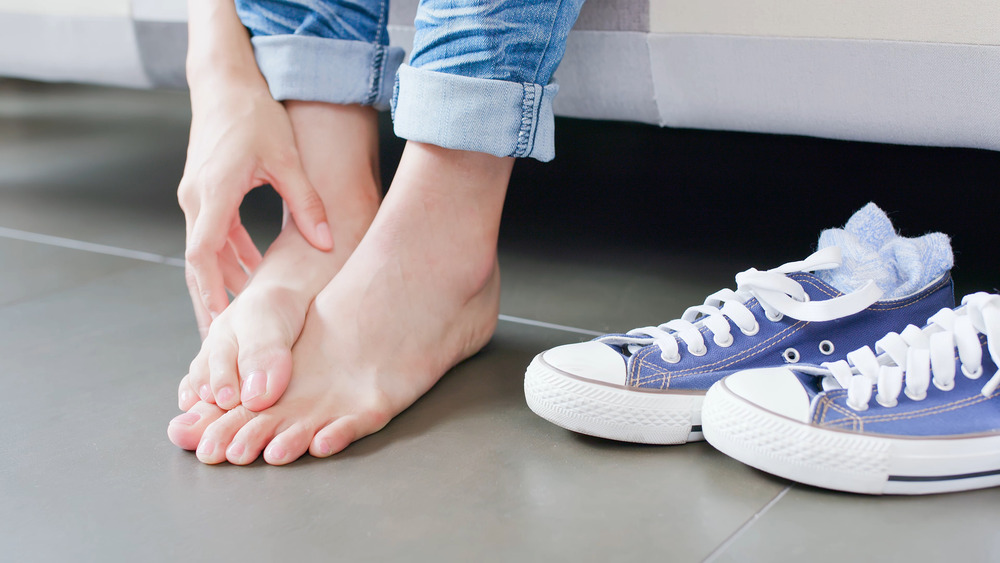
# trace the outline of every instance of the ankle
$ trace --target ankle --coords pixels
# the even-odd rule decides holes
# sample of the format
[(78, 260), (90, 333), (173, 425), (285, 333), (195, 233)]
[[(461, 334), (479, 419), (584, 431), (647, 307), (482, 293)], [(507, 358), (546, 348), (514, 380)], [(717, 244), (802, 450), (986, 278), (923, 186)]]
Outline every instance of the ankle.
[[(427, 196), (438, 196), (453, 200), (474, 202), (479, 205), (502, 206), (515, 159), (498, 157), (484, 153), (443, 148), (430, 144), (407, 141), (397, 174), (407, 180), (405, 184)], [(495, 216), (499, 222), (499, 214)]]

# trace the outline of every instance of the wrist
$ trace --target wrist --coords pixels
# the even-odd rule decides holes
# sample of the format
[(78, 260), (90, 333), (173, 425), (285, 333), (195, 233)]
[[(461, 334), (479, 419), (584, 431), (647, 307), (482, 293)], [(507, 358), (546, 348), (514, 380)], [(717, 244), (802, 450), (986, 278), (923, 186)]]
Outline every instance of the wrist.
[(213, 88), (225, 84), (235, 84), (247, 87), (267, 87), (258, 68), (248, 32), (239, 20), (232, 0), (190, 0), (189, 5), (189, 29), (186, 74), (190, 88), (195, 89), (206, 85)]
[(213, 87), (223, 84), (239, 84), (248, 86), (265, 84), (252, 54), (242, 57), (229, 54), (207, 52), (203, 54), (189, 53), (186, 63), (186, 77), (191, 88), (199, 87), (204, 84)]
[(215, 68), (200, 74), (194, 79), (189, 78), (189, 82), (192, 110), (196, 112), (204, 108), (214, 112), (214, 107), (220, 102), (225, 104), (230, 103), (232, 99), (250, 100), (262, 97), (271, 98), (267, 83), (254, 66), (252, 73), (239, 69)]

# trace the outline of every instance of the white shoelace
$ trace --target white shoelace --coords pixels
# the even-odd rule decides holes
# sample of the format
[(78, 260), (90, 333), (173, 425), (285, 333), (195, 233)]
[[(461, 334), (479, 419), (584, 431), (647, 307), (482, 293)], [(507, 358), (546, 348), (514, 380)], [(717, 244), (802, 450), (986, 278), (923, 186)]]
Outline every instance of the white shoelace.
[[(824, 388), (846, 388), (848, 392), (847, 406), (857, 411), (866, 411), (874, 390), (876, 402), (887, 408), (897, 406), (900, 392), (917, 401), (924, 399), (931, 384), (944, 392), (954, 388), (956, 373), (955, 365), (956, 349), (962, 374), (969, 379), (978, 379), (983, 375), (981, 334), (986, 336), (988, 351), (995, 364), (1000, 366), (1000, 295), (977, 293), (962, 298), (962, 307), (954, 310), (943, 309), (928, 320), (928, 325), (922, 329), (910, 325), (899, 334), (891, 332), (876, 343), (875, 349), (880, 355), (865, 347), (847, 354), (847, 360), (822, 364), (833, 375), (824, 381)], [(1000, 370), (981, 389), (982, 396), (989, 397), (1000, 385)]]
[(828, 247), (813, 254), (802, 261), (789, 263), (763, 272), (752, 268), (736, 275), (737, 290), (724, 289), (709, 296), (702, 305), (688, 308), (681, 317), (660, 325), (633, 329), (625, 335), (608, 335), (597, 340), (613, 346), (626, 346), (634, 354), (640, 347), (655, 344), (661, 348), (661, 358), (668, 363), (680, 362), (679, 341), (686, 344), (688, 352), (697, 357), (708, 352), (701, 330), (703, 326), (712, 332), (715, 344), (726, 348), (733, 343), (730, 323), (734, 324), (746, 335), (751, 336), (757, 333), (760, 327), (755, 317), (745, 304), (750, 298), (756, 298), (761, 305), (768, 320), (776, 322), (786, 315), (797, 320), (814, 322), (829, 321), (851, 315), (866, 309), (882, 295), (881, 289), (872, 281), (857, 291), (827, 300), (810, 302), (808, 295), (799, 283), (787, 277), (789, 273), (814, 271), (838, 268), (842, 262), (840, 247)]

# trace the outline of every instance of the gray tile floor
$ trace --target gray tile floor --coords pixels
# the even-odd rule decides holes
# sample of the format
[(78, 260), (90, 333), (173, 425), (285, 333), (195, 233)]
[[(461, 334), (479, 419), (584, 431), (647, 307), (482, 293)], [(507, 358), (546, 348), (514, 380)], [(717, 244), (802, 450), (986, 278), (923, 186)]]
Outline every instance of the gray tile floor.
[[(671, 448), (641, 447), (573, 435), (534, 416), (523, 403), (521, 381), (524, 367), (540, 349), (586, 338), (585, 332), (628, 328), (668, 319), (732, 280), (732, 263), (682, 257), (637, 271), (628, 258), (611, 254), (582, 259), (505, 249), (500, 259), (504, 270), (503, 321), (487, 350), (451, 371), (431, 392), (382, 431), (328, 460), (305, 458), (285, 468), (205, 466), (167, 441), (164, 427), (176, 412), (175, 387), (199, 343), (177, 259), (183, 248), (182, 220), (172, 194), (183, 163), (188, 111), (184, 94), (0, 83), (0, 382), (4, 388), (0, 422), (0, 558), (31, 561), (510, 560), (644, 561), (885, 559), (890, 560), (1000, 560), (1000, 536), (995, 532), (1000, 489), (923, 498), (872, 498), (832, 493), (779, 480), (733, 462), (703, 443)], [(525, 319), (577, 328), (526, 325)], [(273, 223), (260, 223), (257, 233), (274, 232)]]

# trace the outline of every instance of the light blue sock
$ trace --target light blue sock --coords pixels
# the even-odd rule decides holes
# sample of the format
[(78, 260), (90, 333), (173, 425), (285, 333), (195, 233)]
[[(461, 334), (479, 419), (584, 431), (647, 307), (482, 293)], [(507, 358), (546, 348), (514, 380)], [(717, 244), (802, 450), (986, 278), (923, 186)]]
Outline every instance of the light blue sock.
[(881, 299), (893, 299), (912, 294), (930, 283), (952, 268), (953, 256), (949, 237), (942, 233), (932, 233), (916, 238), (899, 237), (886, 213), (873, 203), (869, 203), (851, 217), (843, 229), (828, 229), (821, 232), (817, 249), (838, 245), (842, 249), (843, 262), (841, 267), (817, 272), (817, 276), (840, 291), (848, 293), (860, 288), (870, 280), (874, 280), (884, 293)]

